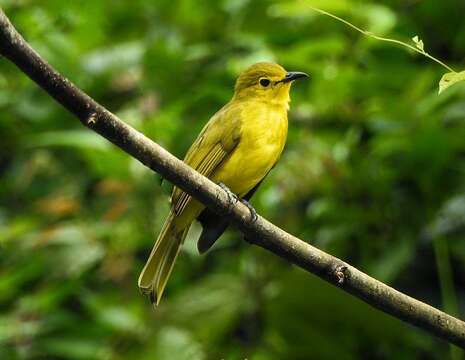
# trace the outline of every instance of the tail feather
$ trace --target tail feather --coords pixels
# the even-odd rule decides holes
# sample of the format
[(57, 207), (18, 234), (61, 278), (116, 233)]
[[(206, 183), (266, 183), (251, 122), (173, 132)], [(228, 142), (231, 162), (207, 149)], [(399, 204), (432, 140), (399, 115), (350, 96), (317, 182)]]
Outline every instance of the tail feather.
[(164, 290), (178, 254), (189, 229), (189, 226), (181, 231), (177, 230), (174, 223), (175, 216), (172, 212), (167, 219), (153, 248), (149, 258), (139, 277), (138, 286), (143, 293), (149, 295), (152, 302), (158, 305), (162, 296)]
[(198, 241), (197, 246), (199, 253), (202, 254), (211, 248), (216, 241), (224, 232), (229, 225), (229, 219), (216, 214), (207, 208), (203, 210), (201, 214), (196, 218), (202, 225), (203, 229)]

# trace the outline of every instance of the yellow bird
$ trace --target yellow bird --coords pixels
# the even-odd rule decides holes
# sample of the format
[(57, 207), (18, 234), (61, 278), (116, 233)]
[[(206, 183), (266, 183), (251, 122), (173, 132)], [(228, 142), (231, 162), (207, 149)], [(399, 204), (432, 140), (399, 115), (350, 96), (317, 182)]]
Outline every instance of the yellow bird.
[[(234, 95), (231, 100), (210, 119), (186, 154), (184, 162), (200, 173), (228, 189), (250, 208), (252, 216), (257, 216), (247, 201), (253, 194), (259, 185), (278, 160), (282, 152), (287, 138), (288, 120), (287, 115), (290, 100), (289, 93), (292, 81), (309, 76), (302, 72), (288, 72), (278, 64), (261, 62), (251, 66), (241, 73), (236, 82)], [(207, 251), (225, 230), (229, 224), (228, 220), (214, 213), (180, 189), (175, 187), (171, 199), (171, 209), (148, 260), (139, 277), (138, 285), (142, 292), (149, 295), (152, 302), (158, 305), (180, 249), (192, 222), (196, 219), (202, 224), (203, 230), (198, 242), (199, 253)]]

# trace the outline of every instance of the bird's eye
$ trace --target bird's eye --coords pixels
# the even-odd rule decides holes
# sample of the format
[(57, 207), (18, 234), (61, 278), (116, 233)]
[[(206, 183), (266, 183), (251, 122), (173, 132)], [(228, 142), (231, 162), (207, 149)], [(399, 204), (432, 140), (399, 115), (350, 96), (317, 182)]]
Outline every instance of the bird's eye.
[(261, 86), (266, 87), (270, 84), (270, 80), (269, 79), (263, 78), (264, 79), (260, 79), (259, 82)]

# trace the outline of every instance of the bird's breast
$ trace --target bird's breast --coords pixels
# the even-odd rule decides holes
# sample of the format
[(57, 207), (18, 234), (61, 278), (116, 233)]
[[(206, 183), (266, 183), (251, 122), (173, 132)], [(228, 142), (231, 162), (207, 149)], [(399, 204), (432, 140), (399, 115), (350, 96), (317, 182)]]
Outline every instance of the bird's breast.
[(253, 106), (244, 109), (243, 118), (241, 129), (240, 141), (237, 147), (231, 155), (219, 170), (215, 177), (216, 182), (222, 182), (228, 186), (231, 190), (240, 196), (244, 196), (249, 191), (270, 171), (279, 158), (283, 150), (287, 136), (287, 130), (288, 126), (286, 109), (282, 107), (258, 106)]

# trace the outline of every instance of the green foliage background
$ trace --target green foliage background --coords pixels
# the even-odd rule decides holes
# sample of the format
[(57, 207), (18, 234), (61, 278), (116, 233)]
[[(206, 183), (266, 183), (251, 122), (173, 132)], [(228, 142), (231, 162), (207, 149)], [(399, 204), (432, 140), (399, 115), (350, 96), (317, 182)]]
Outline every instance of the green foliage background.
[[(120, 117), (181, 158), (207, 119), (231, 97), (235, 76), (248, 64), (265, 59), (279, 62), (289, 70), (307, 71), (312, 81), (293, 85), (288, 144), (283, 158), (252, 201), (259, 212), (279, 226), (405, 292), (453, 314), (463, 314), (465, 276), (465, 85), (457, 84), (437, 97), (437, 83), (445, 70), (434, 63), (396, 47), (368, 39), (329, 18), (313, 13), (303, 2), (254, 0), (60, 1), (0, 0), (4, 10), (24, 36), (51, 64)], [(155, 312), (137, 290), (136, 280), (167, 212), (169, 189), (150, 171), (82, 126), (8, 62), (0, 58), (0, 359), (432, 359), (461, 358), (461, 353), (429, 335), (392, 318), (266, 252), (247, 245), (236, 231), (229, 231), (208, 255), (199, 256), (195, 249), (196, 228), (192, 230), (176, 266), (161, 306)], [(358, 0), (329, 0), (311, 2), (371, 31), (404, 40), (418, 34), (425, 42), (428, 52), (462, 69), (465, 51), (465, 2), (457, 0), (433, 1), (390, 0), (376, 3)]]

